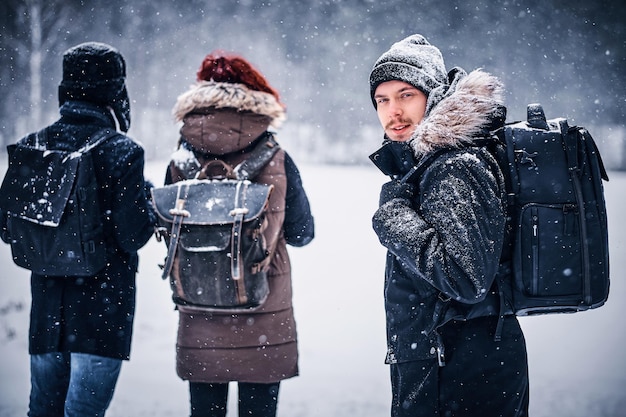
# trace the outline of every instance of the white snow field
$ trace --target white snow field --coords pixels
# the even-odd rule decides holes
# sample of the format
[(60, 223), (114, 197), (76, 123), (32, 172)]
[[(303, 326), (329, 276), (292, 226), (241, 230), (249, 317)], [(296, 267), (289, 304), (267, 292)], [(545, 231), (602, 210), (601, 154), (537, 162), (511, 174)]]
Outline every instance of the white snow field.
[[(389, 415), (390, 394), (388, 368), (384, 365), (385, 341), (382, 284), (385, 253), (372, 230), (370, 220), (377, 204), (379, 187), (386, 178), (372, 167), (301, 165), (300, 169), (316, 221), (316, 238), (309, 246), (290, 250), (293, 268), (295, 310), (299, 334), (300, 376), (283, 382), (281, 386), (278, 415), (284, 417), (377, 417)], [(626, 267), (625, 246), (626, 214), (626, 172), (610, 172), (610, 182), (605, 184), (610, 226), (612, 286), (608, 304), (596, 310), (574, 314), (521, 318), (527, 341), (529, 355), (532, 417), (613, 417), (626, 415), (626, 355), (623, 350), (626, 345), (626, 280), (621, 276)], [(157, 417), (189, 415), (187, 385), (175, 374), (175, 344), (177, 317), (170, 299), (168, 283), (161, 280), (159, 266), (165, 254), (165, 245), (152, 239), (141, 251), (136, 317), (131, 361), (125, 363), (107, 417)], [(0, 252), (0, 417), (26, 416), (29, 394), (28, 319), (30, 298), (28, 272), (15, 266), (11, 260), (9, 246), (1, 244)], [(166, 163), (161, 161), (147, 164), (147, 177), (161, 185)], [(231, 395), (229, 416), (236, 416), (236, 406)], [(2, 165), (2, 177), (7, 166)]]

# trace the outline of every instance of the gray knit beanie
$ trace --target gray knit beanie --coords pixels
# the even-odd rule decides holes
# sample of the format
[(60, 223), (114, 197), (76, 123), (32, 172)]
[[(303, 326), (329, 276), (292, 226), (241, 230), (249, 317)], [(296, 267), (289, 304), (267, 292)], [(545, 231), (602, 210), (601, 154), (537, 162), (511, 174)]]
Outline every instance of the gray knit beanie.
[(439, 49), (429, 43), (422, 35), (414, 34), (396, 43), (376, 61), (370, 75), (370, 91), (373, 104), (376, 108), (374, 96), (377, 86), (385, 81), (397, 80), (405, 82), (414, 86), (429, 96), (432, 90), (448, 83), (448, 77), (443, 58)]

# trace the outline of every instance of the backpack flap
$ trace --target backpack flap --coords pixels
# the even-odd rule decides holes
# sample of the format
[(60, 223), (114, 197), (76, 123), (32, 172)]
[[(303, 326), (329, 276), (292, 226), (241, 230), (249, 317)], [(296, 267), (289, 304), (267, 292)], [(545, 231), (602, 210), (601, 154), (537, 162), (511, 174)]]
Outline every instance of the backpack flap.
[(269, 199), (273, 186), (245, 181), (227, 180), (218, 181), (204, 180), (186, 180), (169, 185), (152, 189), (152, 196), (155, 207), (160, 220), (166, 223), (173, 223), (176, 213), (175, 209), (179, 200), (184, 200), (184, 209), (189, 214), (183, 219), (183, 224), (196, 225), (207, 225), (232, 224), (236, 219), (231, 213), (236, 207), (237, 188), (245, 184), (246, 188), (241, 207), (247, 211), (245, 216), (248, 220), (256, 218), (261, 215)]
[[(54, 227), (59, 225), (64, 212), (76, 178), (79, 160), (70, 153), (52, 150), (43, 150), (27, 146), (12, 145), (8, 147), (9, 159), (9, 166), (0, 190), (0, 207), (12, 215), (32, 222)], [(46, 181), (39, 180), (46, 177)]]
[(516, 163), (509, 164), (510, 172), (511, 190), (517, 199), (517, 204), (520, 206), (541, 199), (544, 204), (555, 203), (577, 202), (572, 187), (562, 185), (571, 183), (569, 174), (568, 159), (564, 151), (563, 138), (561, 132), (561, 124), (567, 125), (567, 121), (563, 119), (557, 119), (551, 121), (549, 130), (530, 127), (525, 121), (511, 125), (505, 129), (506, 150), (509, 154), (508, 158)]
[(14, 145), (9, 145), (9, 167), (0, 190), (0, 207), (8, 213), (7, 226), (14, 263), (37, 274), (52, 276), (93, 276), (106, 266), (106, 244), (98, 195), (99, 189), (90, 152), (95, 146), (118, 133), (109, 129), (100, 130), (81, 148), (75, 151), (46, 150), (46, 129), (37, 133), (27, 136)]
[(169, 277), (174, 293), (174, 301), (179, 304), (216, 308), (231, 308), (235, 306), (249, 306), (261, 304), (269, 291), (266, 275), (263, 267), (269, 259), (261, 233), (265, 220), (264, 214), (274, 186), (235, 180), (194, 180), (181, 181), (174, 184), (152, 189), (152, 197), (161, 225), (169, 228), (168, 254), (162, 277)]

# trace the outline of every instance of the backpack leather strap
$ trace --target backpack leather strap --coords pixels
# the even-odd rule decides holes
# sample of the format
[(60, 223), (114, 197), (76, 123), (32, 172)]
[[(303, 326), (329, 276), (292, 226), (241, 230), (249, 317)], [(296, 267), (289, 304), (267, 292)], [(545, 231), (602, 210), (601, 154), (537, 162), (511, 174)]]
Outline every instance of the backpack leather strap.
[(189, 217), (190, 213), (185, 209), (185, 205), (188, 194), (189, 186), (188, 184), (184, 185), (184, 194), (181, 198), (181, 190), (183, 186), (180, 182), (178, 189), (178, 193), (175, 207), (169, 210), (173, 217), (172, 225), (170, 233), (170, 240), (165, 264), (163, 270), (162, 279), (166, 279), (170, 274), (180, 238), (180, 233), (182, 226), (183, 220), (185, 217)]
[(247, 303), (248, 299), (246, 294), (243, 265), (240, 257), (241, 237), (244, 216), (249, 212), (244, 206), (245, 196), (247, 188), (247, 183), (240, 180), (237, 184), (235, 207), (230, 213), (234, 218), (231, 236), (231, 270), (232, 276), (236, 290), (237, 298), (241, 304)]

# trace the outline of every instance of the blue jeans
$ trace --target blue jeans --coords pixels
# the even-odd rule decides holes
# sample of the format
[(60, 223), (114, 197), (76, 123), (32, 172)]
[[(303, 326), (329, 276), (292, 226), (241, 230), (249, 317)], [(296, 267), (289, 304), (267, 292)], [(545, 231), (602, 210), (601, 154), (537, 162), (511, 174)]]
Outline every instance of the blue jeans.
[(103, 417), (113, 395), (121, 367), (122, 360), (81, 353), (56, 352), (43, 354), (31, 355), (31, 390), (28, 417)]

